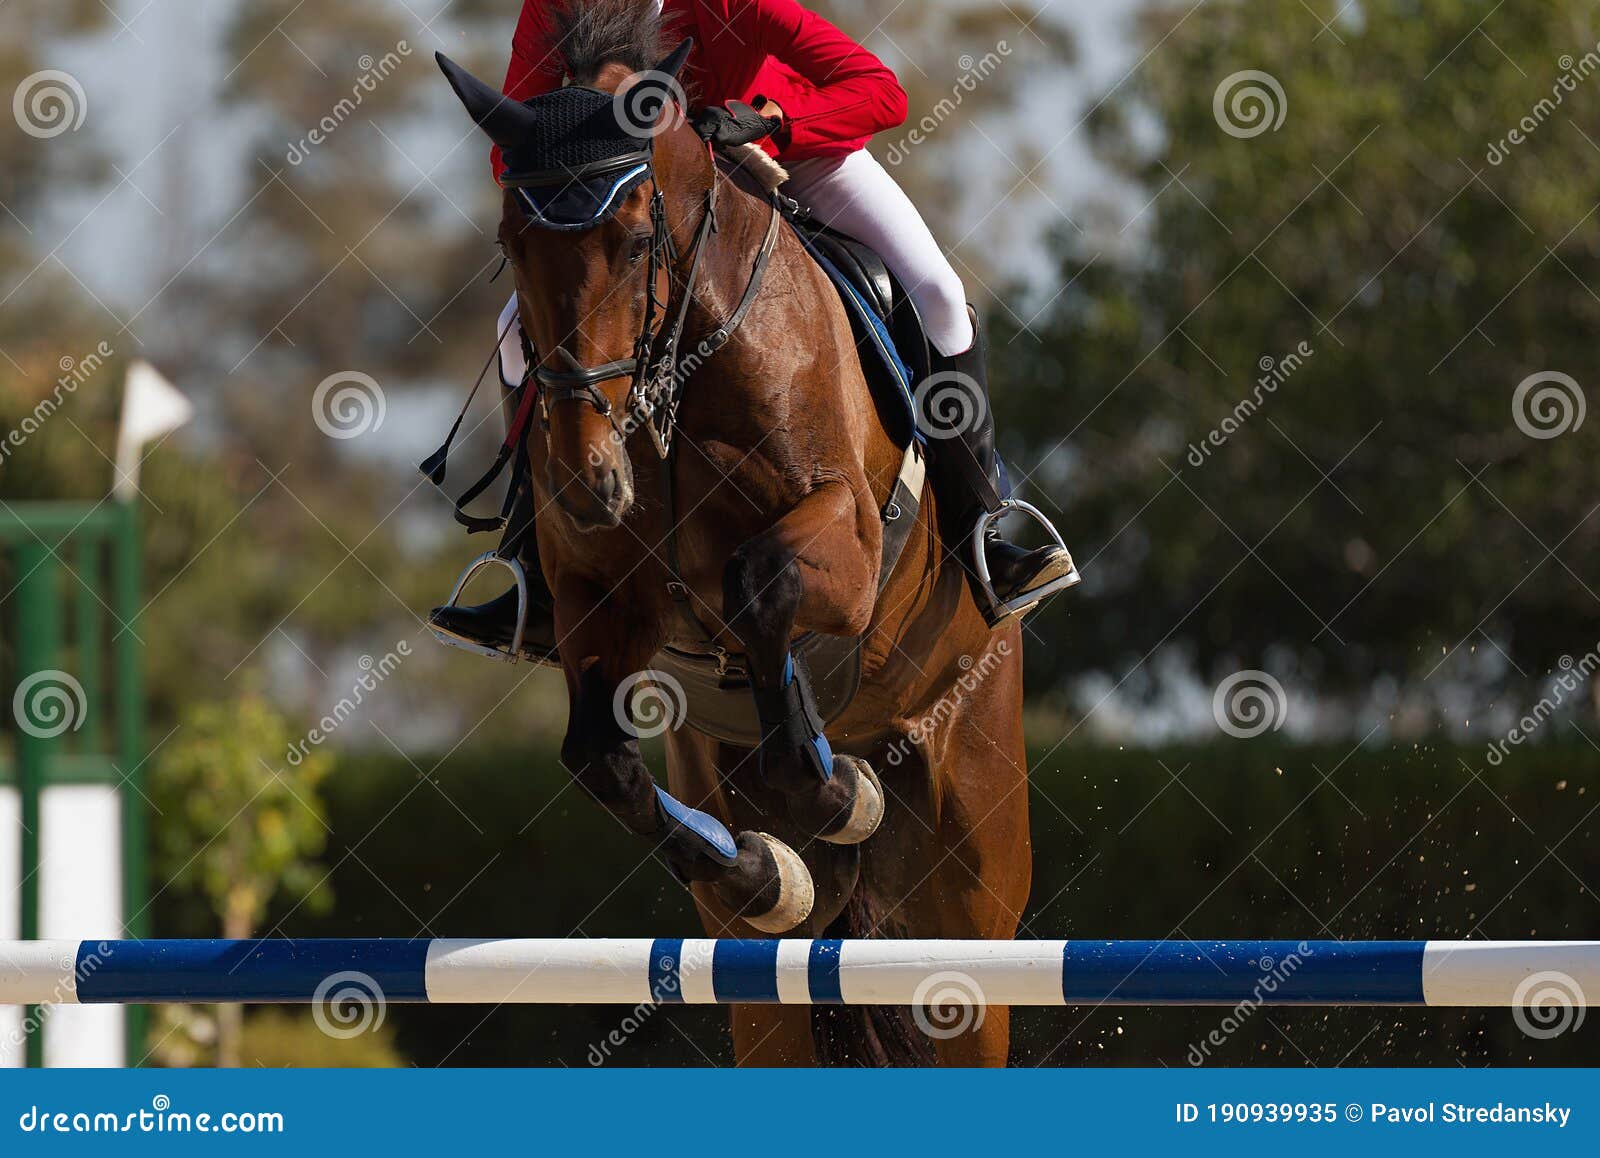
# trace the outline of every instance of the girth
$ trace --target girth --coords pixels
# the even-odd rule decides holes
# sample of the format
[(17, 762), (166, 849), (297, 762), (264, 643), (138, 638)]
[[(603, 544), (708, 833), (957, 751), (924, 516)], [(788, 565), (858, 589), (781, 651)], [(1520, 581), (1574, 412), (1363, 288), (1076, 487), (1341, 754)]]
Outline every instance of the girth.
[[(761, 729), (743, 656), (711, 643), (703, 648), (673, 645), (660, 650), (652, 661), (652, 667), (676, 679), (685, 690), (685, 724), (726, 743), (752, 748), (760, 741)], [(811, 694), (824, 723), (831, 723), (849, 707), (861, 685), (861, 638), (808, 633), (794, 640), (791, 653), (808, 678)], [(918, 520), (925, 479), (925, 464), (919, 444), (913, 441), (905, 452), (899, 474), (880, 513), (883, 525), (878, 592), (880, 598), (896, 569)]]
[[(689, 269), (681, 285), (673, 286), (671, 271), (677, 259), (659, 186), (651, 194), (652, 230), (645, 315), (631, 356), (585, 367), (562, 345), (552, 352), (566, 368), (546, 367), (524, 331), (523, 344), (528, 370), (513, 389), (517, 407), (491, 468), (456, 500), (454, 517), (471, 532), (506, 529), (497, 554), (510, 558), (529, 527), (507, 525), (529, 465), (525, 442), (537, 402), (540, 423), (548, 438), (550, 405), (565, 401), (582, 402), (609, 420), (624, 442), (628, 436), (599, 385), (622, 377), (633, 380), (625, 404), (630, 415), (642, 413), (659, 461), (658, 480), (664, 509), (663, 558), (668, 573), (666, 589), (694, 643), (666, 648), (655, 657), (654, 666), (677, 677), (687, 691), (687, 724), (736, 746), (754, 746), (762, 735), (747, 672), (694, 610), (691, 594), (680, 573), (674, 477), (675, 423), (686, 380), (679, 368), (679, 350), (709, 234), (717, 230), (716, 197), (724, 176), (714, 167), (704, 213), (695, 233)], [(793, 658), (809, 675), (812, 695), (825, 724), (840, 716), (855, 696), (861, 680), (860, 638), (812, 634), (795, 640)], [(912, 439), (881, 515), (883, 527), (878, 594), (887, 587), (918, 519), (926, 469), (918, 443)], [(778, 238), (781, 215), (779, 196), (773, 193), (768, 226), (742, 296), (727, 319), (696, 342), (691, 373), (728, 342), (754, 304)], [(420, 465), (422, 471), (436, 486), (444, 482), (448, 451), (506, 333), (518, 320), (513, 312), (441, 447)], [(511, 464), (512, 474), (501, 513), (496, 519), (471, 516), (464, 509)], [(552, 183), (556, 174), (530, 173), (503, 175), (502, 182), (510, 189)], [(661, 269), (668, 270), (668, 300), (659, 300), (656, 288)], [(631, 157), (604, 163), (607, 172), (634, 163), (649, 164), (647, 153), (642, 163)], [(583, 175), (565, 169), (564, 179)]]

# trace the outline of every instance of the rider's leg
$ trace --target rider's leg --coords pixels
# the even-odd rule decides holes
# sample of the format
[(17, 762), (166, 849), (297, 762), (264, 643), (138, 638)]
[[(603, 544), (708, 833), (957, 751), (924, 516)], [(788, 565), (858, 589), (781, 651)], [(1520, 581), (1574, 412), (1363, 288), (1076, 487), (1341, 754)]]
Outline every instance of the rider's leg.
[[(807, 159), (792, 164), (785, 192), (807, 207), (816, 219), (873, 247), (907, 288), (935, 350), (934, 372), (917, 397), (924, 413), (918, 417), (930, 436), (930, 475), (938, 497), (946, 540), (964, 545), (980, 517), (1001, 507), (1001, 486), (982, 340), (966, 301), (963, 285), (907, 194), (868, 152), (861, 150), (841, 158)], [(995, 592), (1003, 604), (1072, 573), (1071, 555), (1057, 544), (1029, 551), (1006, 542), (994, 521), (984, 539), (984, 554)], [(969, 553), (962, 547), (958, 556), (971, 568)]]
[[(552, 659), (556, 648), (552, 600), (539, 563), (535, 525), (535, 510), (531, 485), (526, 482), (510, 515), (507, 543), (523, 568), (528, 584), (528, 609), (523, 634), (523, 651), (528, 658)], [(428, 624), (441, 633), (472, 643), (504, 650), (512, 645), (518, 623), (518, 597), (515, 585), (501, 595), (480, 605), (435, 607), (429, 614)], [(499, 371), (505, 391), (503, 403), (508, 425), (514, 408), (514, 387), (525, 377), (526, 367), (519, 325), (511, 325), (517, 308), (514, 295), (498, 318), (496, 333), (504, 335), (500, 344)]]
[(939, 355), (952, 356), (969, 348), (974, 341), (962, 281), (951, 266), (913, 202), (880, 164), (864, 149), (842, 157), (806, 159), (788, 164), (791, 179), (782, 190), (806, 207), (815, 219), (867, 244), (880, 254), (911, 296), (931, 343)]

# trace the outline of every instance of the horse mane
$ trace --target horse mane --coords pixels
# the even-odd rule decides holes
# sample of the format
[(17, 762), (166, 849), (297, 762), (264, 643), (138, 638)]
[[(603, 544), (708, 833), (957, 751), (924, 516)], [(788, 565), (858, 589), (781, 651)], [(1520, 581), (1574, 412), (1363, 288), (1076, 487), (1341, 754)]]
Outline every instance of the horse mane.
[(620, 63), (637, 72), (653, 69), (667, 53), (662, 46), (666, 33), (662, 17), (650, 0), (565, 0), (552, 12), (552, 36), (564, 61), (566, 74), (574, 84), (590, 84), (607, 64)]

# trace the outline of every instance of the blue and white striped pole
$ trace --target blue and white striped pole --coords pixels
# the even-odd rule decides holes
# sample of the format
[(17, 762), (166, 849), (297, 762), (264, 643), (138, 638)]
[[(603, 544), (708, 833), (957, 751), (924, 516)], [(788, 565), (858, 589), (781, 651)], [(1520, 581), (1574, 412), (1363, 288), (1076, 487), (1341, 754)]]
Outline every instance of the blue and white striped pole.
[(1427, 1006), (1494, 1007), (1540, 1004), (1555, 987), (1576, 1005), (1600, 996), (1600, 941), (1181, 941), (735, 940), (640, 938), (636, 939), (466, 939), (196, 940), (0, 942), (0, 1004), (198, 1002), (303, 1003), (337, 999), (345, 986), (371, 992), (392, 1003), (638, 1004), (647, 1002), (923, 1005), (973, 1003), (1028, 1006), (1089, 1004)]

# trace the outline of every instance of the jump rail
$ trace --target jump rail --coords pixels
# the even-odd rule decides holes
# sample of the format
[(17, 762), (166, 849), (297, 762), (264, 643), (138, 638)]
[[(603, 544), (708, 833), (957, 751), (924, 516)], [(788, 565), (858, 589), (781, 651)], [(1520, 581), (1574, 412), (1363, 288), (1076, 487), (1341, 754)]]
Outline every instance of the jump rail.
[(1282, 1005), (1503, 1007), (1600, 998), (1600, 941), (1183, 941), (735, 940), (639, 939), (515, 939), (143, 940), (0, 942), (0, 1004), (200, 1002), (315, 1003), (371, 995), (393, 1003), (565, 1004), (734, 1003), (1051, 1006), (1108, 1003), (1128, 1005)]

